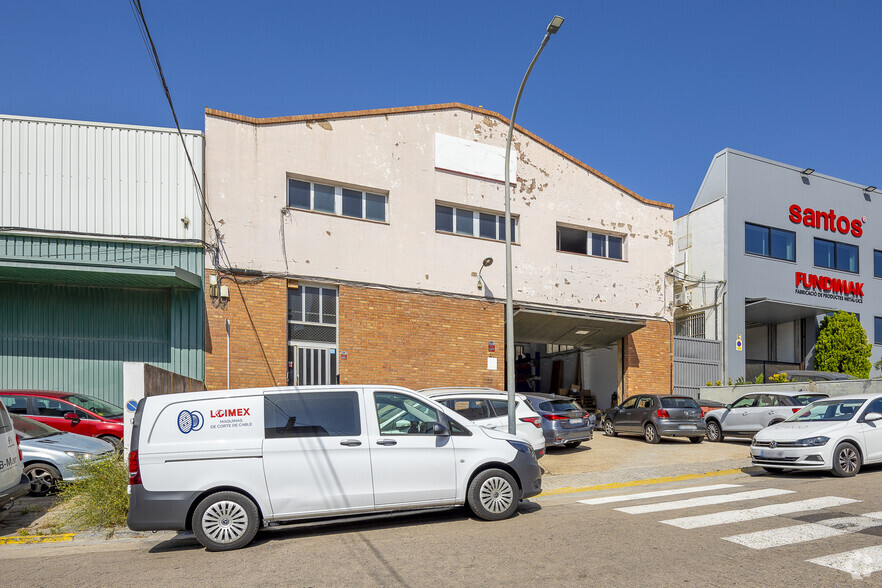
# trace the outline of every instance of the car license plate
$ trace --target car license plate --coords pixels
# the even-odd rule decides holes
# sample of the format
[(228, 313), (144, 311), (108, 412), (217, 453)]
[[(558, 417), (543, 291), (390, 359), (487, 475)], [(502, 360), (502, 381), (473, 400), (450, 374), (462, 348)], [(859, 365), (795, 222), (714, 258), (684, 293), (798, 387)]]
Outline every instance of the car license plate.
[(768, 458), (775, 459), (783, 457), (783, 452), (779, 450), (764, 450), (762, 448), (759, 452), (759, 458)]
[(692, 430), (696, 429), (696, 426), (694, 425), (681, 425), (680, 424), (679, 429), (684, 430)]
[(581, 425), (582, 423), (582, 419), (580, 418), (572, 418), (568, 420), (571, 425)]

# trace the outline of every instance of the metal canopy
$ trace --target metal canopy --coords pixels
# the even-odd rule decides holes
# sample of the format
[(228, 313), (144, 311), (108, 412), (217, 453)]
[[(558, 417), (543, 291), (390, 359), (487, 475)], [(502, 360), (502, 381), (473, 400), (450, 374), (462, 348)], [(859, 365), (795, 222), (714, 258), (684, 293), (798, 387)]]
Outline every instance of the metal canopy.
[(834, 311), (833, 308), (793, 303), (768, 299), (759, 299), (745, 303), (745, 323), (770, 324), (776, 324), (785, 323), (804, 318), (812, 317)]
[(198, 275), (176, 266), (170, 267), (138, 267), (107, 265), (103, 266), (13, 261), (5, 258), (0, 264), (0, 280), (9, 281), (136, 288), (180, 288), (196, 290), (202, 288), (202, 279)]
[(645, 326), (645, 321), (639, 319), (605, 316), (586, 313), (555, 311), (537, 308), (523, 307), (517, 309), (514, 318), (515, 341), (564, 345), (570, 345), (587, 348), (605, 347)]

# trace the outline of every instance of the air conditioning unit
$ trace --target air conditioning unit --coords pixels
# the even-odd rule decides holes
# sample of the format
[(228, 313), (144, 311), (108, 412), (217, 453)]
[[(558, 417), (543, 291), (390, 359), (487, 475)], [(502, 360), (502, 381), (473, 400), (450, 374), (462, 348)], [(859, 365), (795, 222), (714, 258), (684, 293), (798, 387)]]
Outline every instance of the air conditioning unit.
[(678, 307), (684, 307), (689, 305), (691, 301), (691, 292), (685, 291), (674, 292), (674, 305)]

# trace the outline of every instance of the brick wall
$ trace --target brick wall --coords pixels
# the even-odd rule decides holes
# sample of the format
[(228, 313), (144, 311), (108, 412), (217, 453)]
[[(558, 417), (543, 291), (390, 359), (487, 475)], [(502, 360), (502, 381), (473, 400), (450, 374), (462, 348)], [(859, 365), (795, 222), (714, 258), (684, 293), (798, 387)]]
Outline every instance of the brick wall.
[(230, 298), (223, 309), (216, 307), (209, 295), (209, 276), (207, 271), (205, 288), (206, 296), (206, 366), (205, 383), (207, 390), (226, 389), (226, 342), (225, 319), (231, 320), (230, 371), (230, 388), (241, 388), (286, 385), (287, 343), (287, 288), (285, 279), (268, 279), (258, 282), (237, 284), (227, 278), (222, 278), (222, 284), (229, 286)]
[[(339, 298), (339, 351), (347, 356), (339, 360), (340, 384), (382, 383), (418, 389), (427, 387), (452, 385), (504, 387), (504, 305), (423, 294), (395, 292), (381, 289), (341, 286)], [(487, 355), (498, 357), (498, 370), (487, 370)], [(488, 355), (488, 344), (492, 340), (496, 345), (496, 352)]]
[(672, 393), (671, 378), (673, 357), (672, 352), (672, 336), (671, 325), (664, 321), (647, 321), (647, 325), (625, 338), (624, 363), (624, 376), (625, 390), (623, 399), (641, 393), (668, 394)]

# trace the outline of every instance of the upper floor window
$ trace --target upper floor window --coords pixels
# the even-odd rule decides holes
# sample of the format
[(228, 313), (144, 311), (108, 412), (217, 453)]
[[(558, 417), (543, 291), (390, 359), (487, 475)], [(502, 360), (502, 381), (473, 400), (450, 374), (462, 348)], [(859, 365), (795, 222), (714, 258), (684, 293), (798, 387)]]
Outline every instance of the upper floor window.
[(859, 273), (858, 247), (854, 245), (831, 241), (824, 239), (814, 238), (814, 265), (820, 267), (855, 273)]
[(882, 278), (882, 251), (874, 250), (874, 277)]
[(557, 251), (575, 253), (615, 259), (623, 260), (623, 237), (609, 234), (591, 232), (586, 230), (557, 226)]
[[(435, 218), (437, 231), (502, 241), (505, 241), (505, 216), (463, 208), (439, 204), (436, 204)], [(517, 217), (511, 217), (512, 242), (517, 242), (518, 233), (517, 228)]]
[(324, 184), (288, 178), (287, 203), (289, 207), (375, 221), (386, 222), (387, 195), (385, 195)]
[(749, 223), (745, 223), (745, 252), (766, 257), (790, 261), (795, 261), (795, 232)]
[(874, 343), (877, 344), (882, 345), (882, 317), (874, 317)]

